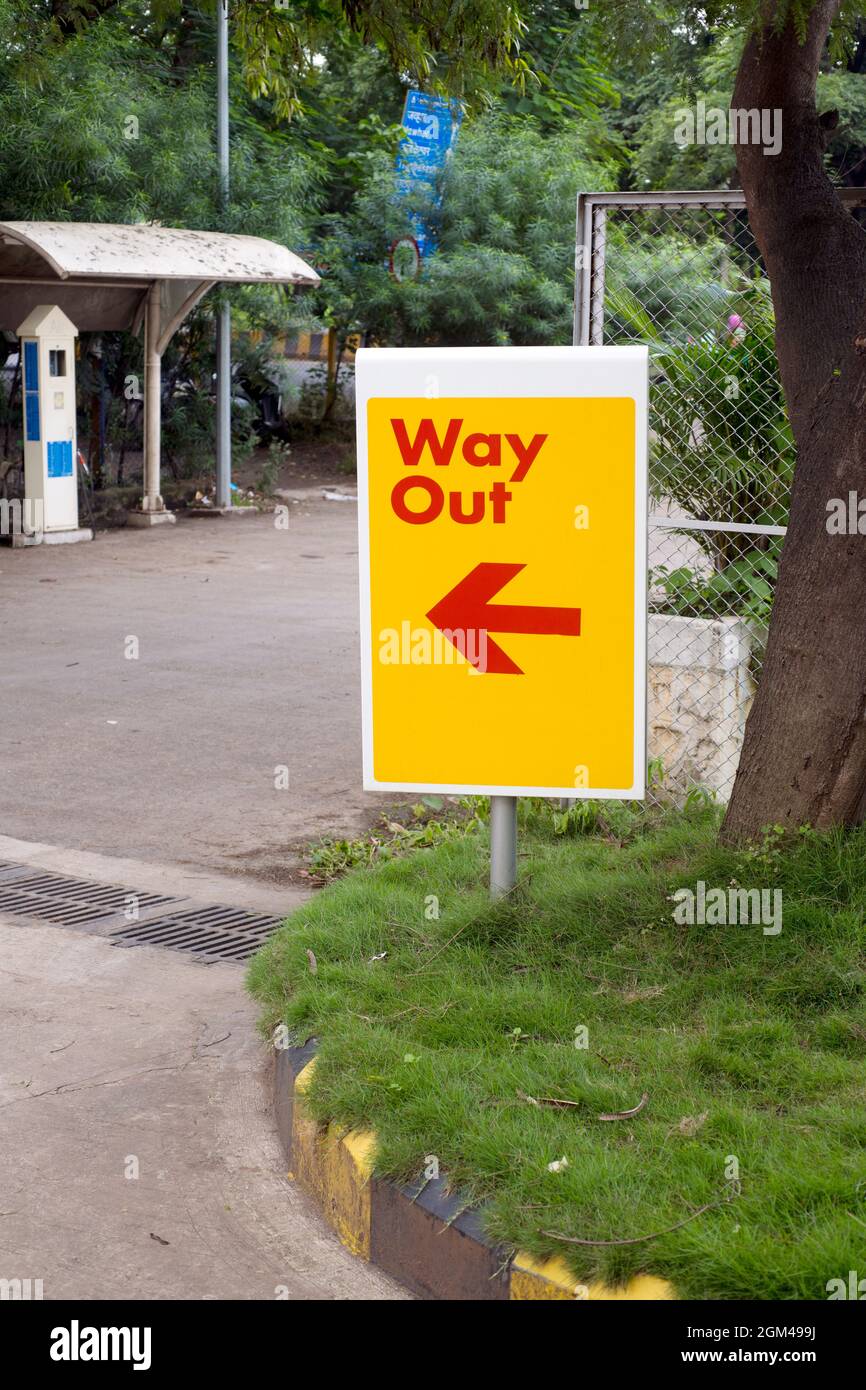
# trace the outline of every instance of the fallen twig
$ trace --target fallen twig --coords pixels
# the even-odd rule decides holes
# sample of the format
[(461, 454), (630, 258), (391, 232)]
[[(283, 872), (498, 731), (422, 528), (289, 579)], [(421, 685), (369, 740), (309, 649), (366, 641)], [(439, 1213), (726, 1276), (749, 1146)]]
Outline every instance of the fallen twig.
[(635, 1117), (646, 1105), (648, 1101), (648, 1093), (644, 1092), (640, 1100), (636, 1106), (631, 1109), (619, 1112), (608, 1113), (597, 1116), (598, 1120), (603, 1121), (613, 1121)]
[(714, 1202), (708, 1203), (684, 1219), (660, 1231), (642, 1236), (631, 1238), (608, 1240), (601, 1240), (570, 1237), (560, 1233), (544, 1230), (539, 1233), (550, 1238), (582, 1246), (621, 1246), (632, 1245), (659, 1238), (682, 1227), (706, 1212), (729, 1202), (732, 1198), (724, 1197)]

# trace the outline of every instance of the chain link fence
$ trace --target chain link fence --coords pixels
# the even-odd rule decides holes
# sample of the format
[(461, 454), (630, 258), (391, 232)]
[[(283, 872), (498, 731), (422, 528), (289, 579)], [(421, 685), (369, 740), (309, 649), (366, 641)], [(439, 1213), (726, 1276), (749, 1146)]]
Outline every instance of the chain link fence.
[[(743, 193), (581, 194), (577, 206), (575, 343), (589, 345), (643, 343), (650, 347), (649, 439), (651, 504), (649, 521), (648, 742), (650, 795), (655, 799), (705, 794), (727, 801), (733, 785), (747, 716), (760, 673), (795, 458), (775, 357), (773, 314), (769, 286), (748, 222)], [(866, 190), (839, 190), (853, 210), (866, 204)]]

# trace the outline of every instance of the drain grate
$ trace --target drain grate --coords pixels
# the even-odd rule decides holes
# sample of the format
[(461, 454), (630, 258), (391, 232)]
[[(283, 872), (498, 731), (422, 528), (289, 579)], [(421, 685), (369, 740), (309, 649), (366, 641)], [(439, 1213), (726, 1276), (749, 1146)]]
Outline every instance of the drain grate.
[(3, 863), (0, 875), (0, 910), (13, 914), (37, 918), (59, 925), (71, 927), (100, 926), (134, 907), (139, 913), (163, 907), (179, 900), (170, 896), (138, 892), (129, 888), (91, 882)]
[[(73, 878), (0, 860), (0, 911), (67, 927), (77, 927), (107, 936), (113, 945), (128, 947), (150, 944), (193, 954), (202, 959), (240, 962), (248, 959), (281, 924), (283, 919), (230, 907), (214, 905), (184, 907), (190, 900)], [(127, 914), (133, 906), (139, 915), (130, 923)]]
[(119, 929), (111, 934), (112, 944), (120, 946), (157, 945), (218, 960), (241, 961), (250, 958), (270, 935), (282, 925), (282, 919), (248, 912), (228, 907), (213, 906), (193, 909), (159, 916), (146, 922)]
[(16, 878), (27, 875), (30, 871), (24, 866), (4, 861), (0, 861), (0, 881), (6, 881), (12, 878)]

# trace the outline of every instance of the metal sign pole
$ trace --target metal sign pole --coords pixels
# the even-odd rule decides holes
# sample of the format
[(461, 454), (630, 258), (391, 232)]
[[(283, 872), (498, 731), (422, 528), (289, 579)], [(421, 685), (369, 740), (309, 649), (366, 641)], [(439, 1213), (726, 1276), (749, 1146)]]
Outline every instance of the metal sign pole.
[(517, 798), (512, 796), (491, 796), (490, 801), (490, 835), (491, 849), (490, 872), (490, 894), (493, 899), (499, 898), (510, 892), (515, 887), (517, 866)]

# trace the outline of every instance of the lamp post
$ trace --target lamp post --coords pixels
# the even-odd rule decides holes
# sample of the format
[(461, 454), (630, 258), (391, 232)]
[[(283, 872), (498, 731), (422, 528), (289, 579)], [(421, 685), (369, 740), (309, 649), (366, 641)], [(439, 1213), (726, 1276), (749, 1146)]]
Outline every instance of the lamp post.
[[(216, 326), (216, 506), (222, 508), (231, 506), (231, 309), (225, 302), (218, 308)], [(220, 205), (223, 213), (227, 211), (229, 188), (229, 99), (228, 76), (228, 0), (218, 0), (217, 9), (217, 145)]]

